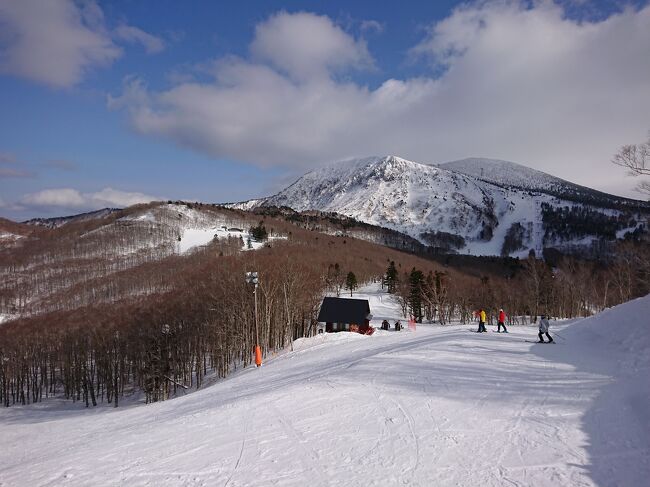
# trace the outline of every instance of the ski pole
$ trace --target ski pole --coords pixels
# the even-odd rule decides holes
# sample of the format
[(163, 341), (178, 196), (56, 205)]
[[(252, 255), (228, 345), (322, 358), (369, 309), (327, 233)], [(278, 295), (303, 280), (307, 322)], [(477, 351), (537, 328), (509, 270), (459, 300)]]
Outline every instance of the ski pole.
[(560, 334), (558, 332), (554, 332), (555, 335), (559, 337), (563, 340), (566, 341), (566, 338), (565, 338)]

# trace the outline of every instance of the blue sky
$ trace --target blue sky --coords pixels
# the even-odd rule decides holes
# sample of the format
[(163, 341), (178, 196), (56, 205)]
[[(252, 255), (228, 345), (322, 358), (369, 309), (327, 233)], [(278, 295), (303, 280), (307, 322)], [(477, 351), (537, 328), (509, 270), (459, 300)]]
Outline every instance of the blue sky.
[(475, 156), (511, 160), (587, 186), (632, 197), (637, 181), (609, 162), (621, 145), (644, 142), (650, 129), (650, 9), (647, 2), (582, 1), (548, 2), (336, 2), (177, 2), (0, 0), (0, 215), (16, 220), (81, 212), (107, 206), (120, 206), (155, 198), (226, 202), (271, 194), (310, 169), (334, 160), (376, 154), (395, 154), (421, 162), (434, 163)]

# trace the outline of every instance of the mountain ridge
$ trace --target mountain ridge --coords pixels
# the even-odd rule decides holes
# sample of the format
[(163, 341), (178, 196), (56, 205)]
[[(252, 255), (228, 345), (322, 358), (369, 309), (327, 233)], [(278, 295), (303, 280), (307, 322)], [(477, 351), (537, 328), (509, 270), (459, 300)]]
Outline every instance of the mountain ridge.
[[(314, 210), (339, 213), (363, 222), (399, 231), (430, 245), (439, 244), (442, 238), (450, 250), (473, 255), (510, 255), (522, 257), (533, 251), (540, 254), (547, 246), (568, 249), (587, 248), (603, 241), (624, 238), (627, 233), (645, 231), (650, 203), (602, 193), (512, 162), (475, 158), (435, 165), (415, 162), (392, 155), (368, 157), (335, 162), (310, 171), (283, 190), (269, 197), (231, 205), (243, 209), (265, 206), (286, 206), (298, 211)], [(572, 233), (570, 226), (578, 218), (588, 223)]]
[[(462, 173), (502, 187), (513, 187), (525, 190), (537, 191), (567, 199), (582, 200), (589, 200), (599, 204), (607, 204), (613, 207), (627, 207), (631, 208), (640, 207), (650, 208), (650, 203), (625, 197), (610, 194), (585, 186), (577, 184), (521, 164), (497, 159), (471, 157), (463, 159), (437, 164), (435, 166)], [(538, 185), (530, 185), (531, 180), (536, 181)]]
[[(524, 257), (533, 250), (539, 256), (548, 247), (575, 253), (589, 252), (617, 239), (636, 238), (647, 232), (650, 203), (606, 194), (509, 161), (481, 158), (471, 158), (439, 164), (424, 164), (393, 155), (342, 160), (334, 162), (308, 172), (281, 191), (271, 196), (222, 206), (249, 211), (261, 207), (286, 207), (299, 212), (316, 211), (341, 215), (363, 223), (398, 232), (440, 251), (471, 255)], [(25, 223), (31, 226), (57, 226), (114, 216), (119, 209), (109, 208), (65, 217), (31, 220)]]

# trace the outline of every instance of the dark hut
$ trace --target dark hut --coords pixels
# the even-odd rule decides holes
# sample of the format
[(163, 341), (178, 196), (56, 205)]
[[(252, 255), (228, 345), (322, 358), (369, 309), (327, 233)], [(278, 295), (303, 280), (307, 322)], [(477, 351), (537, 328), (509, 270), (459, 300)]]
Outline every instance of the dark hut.
[(372, 317), (368, 300), (360, 299), (351, 299), (331, 297), (325, 297), (321, 306), (318, 317), (318, 321), (326, 324), (325, 332), (350, 331), (357, 331), (363, 333), (370, 331), (370, 320)]

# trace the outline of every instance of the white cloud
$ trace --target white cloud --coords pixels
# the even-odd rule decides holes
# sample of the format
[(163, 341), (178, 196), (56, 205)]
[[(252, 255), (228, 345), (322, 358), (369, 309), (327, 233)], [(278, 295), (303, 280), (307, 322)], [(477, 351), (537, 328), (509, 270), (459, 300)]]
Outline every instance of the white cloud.
[[(369, 154), (396, 154), (423, 162), (440, 162), (473, 155), (513, 160), (586, 185), (626, 176), (609, 162), (621, 145), (643, 139), (650, 125), (650, 91), (647, 84), (650, 77), (650, 5), (638, 11), (630, 9), (603, 20), (576, 22), (566, 18), (562, 8), (549, 2), (534, 3), (530, 9), (519, 3), (503, 1), (461, 7), (431, 29), (410, 54), (445, 70), (437, 76), (399, 80), (389, 79), (375, 89), (335, 78), (337, 72), (371, 62), (364, 43), (355, 39), (326, 18), (308, 14), (278, 14), (258, 26), (251, 47), (252, 59), (226, 58), (215, 62), (213, 82), (182, 82), (166, 92), (150, 92), (142, 80), (128, 79), (122, 96), (109, 99), (110, 106), (127, 108), (134, 128), (142, 133), (169, 138), (180, 144), (218, 158), (224, 157), (261, 164), (304, 168), (330, 160)], [(310, 42), (313, 31), (319, 43)]]
[(100, 8), (90, 1), (83, 11), (70, 0), (53, 0), (44, 2), (37, 0), (0, 0), (0, 25), (5, 32), (2, 38), (2, 45), (0, 53), (0, 72), (10, 73), (58, 88), (73, 86), (81, 80), (90, 67), (108, 65), (122, 54), (120, 48), (113, 43), (109, 35), (101, 27), (103, 19)]
[(361, 32), (376, 33), (382, 33), (384, 30), (384, 24), (381, 23), (375, 20), (363, 20), (360, 24), (360, 28)]
[(73, 208), (74, 207), (82, 207), (86, 205), (86, 200), (78, 190), (67, 188), (63, 188), (61, 189), (49, 189), (40, 191), (36, 193), (31, 193), (24, 196), (22, 200), (22, 203), (29, 206), (56, 206)]
[(147, 33), (136, 27), (128, 25), (121, 25), (115, 29), (115, 36), (118, 38), (127, 42), (137, 42), (143, 45), (147, 53), (156, 53), (160, 52), (164, 49), (165, 45), (162, 39)]
[(21, 203), (26, 206), (35, 207), (57, 207), (81, 209), (97, 209), (105, 207), (124, 207), (140, 203), (144, 203), (160, 199), (152, 196), (137, 192), (127, 192), (107, 187), (98, 192), (90, 193), (83, 193), (75, 189), (69, 188), (48, 189), (26, 195), (22, 198)]
[(297, 80), (306, 80), (325, 76), (330, 70), (338, 70), (346, 67), (361, 68), (372, 66), (373, 62), (363, 39), (356, 40), (331, 21), (328, 17), (305, 13), (290, 14), (285, 12), (279, 12), (256, 26), (254, 39), (250, 47), (254, 58), (266, 62)]
[(110, 65), (123, 54), (122, 50), (114, 41), (113, 37), (129, 42), (141, 42), (148, 52), (159, 52), (164, 46), (162, 40), (135, 27), (122, 24), (113, 34), (106, 28), (103, 11), (95, 1), (89, 0), (77, 4), (71, 0), (0, 0), (0, 72), (25, 78), (57, 88), (67, 88), (78, 84), (90, 69)]
[[(416, 58), (423, 55), (431, 57), (435, 63), (446, 68), (456, 60), (462, 57), (471, 46), (476, 43), (476, 39), (487, 25), (484, 19), (486, 13), (481, 9), (467, 5), (456, 10), (453, 15), (431, 26), (425, 39), (411, 49), (410, 54)], [(510, 8), (507, 4), (497, 4), (491, 8), (499, 11), (498, 16), (507, 14)]]
[(95, 205), (102, 207), (107, 206), (125, 207), (140, 203), (146, 203), (151, 201), (160, 200), (160, 198), (137, 192), (127, 192), (107, 187), (96, 193), (87, 193), (83, 195)]

